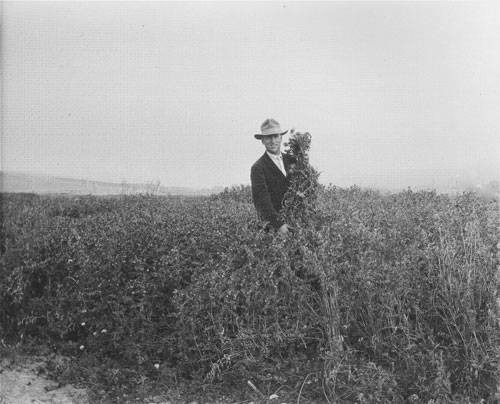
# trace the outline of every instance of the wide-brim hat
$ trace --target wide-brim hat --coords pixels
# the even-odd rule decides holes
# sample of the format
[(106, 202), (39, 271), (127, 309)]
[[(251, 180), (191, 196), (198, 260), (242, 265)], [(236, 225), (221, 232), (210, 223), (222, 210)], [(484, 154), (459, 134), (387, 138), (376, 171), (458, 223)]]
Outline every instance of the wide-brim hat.
[(282, 131), (280, 125), (276, 120), (269, 118), (264, 121), (261, 126), (261, 133), (253, 135), (257, 139), (261, 139), (265, 136), (269, 136), (278, 134), (282, 135), (286, 134), (289, 130)]

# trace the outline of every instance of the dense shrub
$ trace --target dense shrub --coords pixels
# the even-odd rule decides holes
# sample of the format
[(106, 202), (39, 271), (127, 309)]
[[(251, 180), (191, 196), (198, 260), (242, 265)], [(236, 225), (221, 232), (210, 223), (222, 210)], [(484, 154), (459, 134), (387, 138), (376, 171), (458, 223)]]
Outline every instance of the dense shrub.
[(235, 202), (248, 203), (252, 203), (252, 199), (251, 186), (249, 185), (240, 185), (238, 186), (226, 187), (223, 191), (217, 194), (211, 195), (210, 200), (213, 201)]
[(64, 352), (102, 362), (104, 373), (116, 368), (131, 370), (130, 375), (154, 376), (154, 364), (174, 367), (180, 376), (208, 380), (248, 377), (263, 383), (292, 383), (306, 379), (318, 381), (305, 386), (340, 402), (400, 402), (404, 400), (445, 402), (493, 400), (498, 369), (498, 265), (497, 244), (499, 237), (498, 204), (468, 193), (455, 197), (428, 192), (407, 191), (388, 195), (355, 187), (347, 189), (317, 186), (317, 174), (304, 159), (297, 169), (309, 184), (296, 180), (287, 199), (286, 218), (293, 223), (294, 233), (285, 239), (262, 230), (248, 197), (248, 188), (228, 190), (217, 197), (184, 198), (136, 196), (109, 198), (82, 197), (78, 199), (12, 195), (2, 195), (2, 222), (3, 252), (0, 258), (0, 338), (15, 340), (35, 338), (57, 344)]

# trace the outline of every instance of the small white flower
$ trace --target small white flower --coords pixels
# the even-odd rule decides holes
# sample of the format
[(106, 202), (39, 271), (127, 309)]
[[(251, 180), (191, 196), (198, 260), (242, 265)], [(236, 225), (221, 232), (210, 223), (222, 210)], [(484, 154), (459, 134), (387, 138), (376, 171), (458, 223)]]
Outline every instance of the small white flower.
[(84, 350), (85, 346), (84, 348), (84, 345), (80, 345), (79, 349), (82, 350)]
[(161, 366), (157, 363), (153, 365), (155, 366), (154, 367), (158, 370), (160, 367)]
[(81, 326), (85, 326), (86, 324), (87, 323), (83, 322), (82, 321)]
[(93, 332), (93, 335), (96, 336), (97, 335), (97, 331)]
[(106, 329), (102, 329), (101, 332), (101, 333), (105, 333), (108, 331)]
[(271, 400), (279, 398), (280, 397), (276, 394), (273, 394), (269, 396), (270, 401)]

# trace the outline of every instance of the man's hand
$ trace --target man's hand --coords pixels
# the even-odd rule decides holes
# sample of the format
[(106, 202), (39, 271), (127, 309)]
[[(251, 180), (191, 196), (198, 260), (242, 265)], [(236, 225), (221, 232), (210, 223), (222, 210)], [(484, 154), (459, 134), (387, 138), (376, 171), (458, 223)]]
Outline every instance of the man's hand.
[(286, 234), (289, 233), (289, 229), (287, 224), (286, 223), (284, 224), (278, 229), (278, 233), (282, 234)]

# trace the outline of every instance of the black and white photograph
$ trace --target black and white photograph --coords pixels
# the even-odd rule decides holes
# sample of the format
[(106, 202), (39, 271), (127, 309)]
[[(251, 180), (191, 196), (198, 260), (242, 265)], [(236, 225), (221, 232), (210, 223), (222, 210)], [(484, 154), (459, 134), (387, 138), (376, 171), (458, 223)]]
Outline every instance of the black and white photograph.
[(500, 403), (500, 3), (491, 1), (4, 1), (0, 3), (1, 109), (0, 166), (0, 404), (56, 403), (61, 404), (245, 404)]

